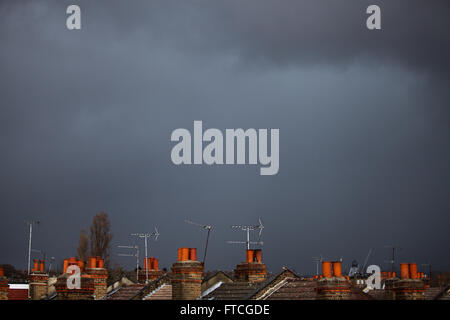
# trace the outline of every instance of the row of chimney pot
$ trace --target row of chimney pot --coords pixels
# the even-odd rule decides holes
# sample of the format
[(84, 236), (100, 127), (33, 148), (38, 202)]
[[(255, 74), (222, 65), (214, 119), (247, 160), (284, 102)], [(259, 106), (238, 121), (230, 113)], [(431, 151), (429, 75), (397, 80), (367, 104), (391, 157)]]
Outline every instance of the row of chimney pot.
[[(80, 269), (80, 271), (84, 271), (85, 264), (83, 260), (79, 260), (75, 257), (70, 257), (72, 258), (64, 259), (64, 264), (63, 273), (67, 273), (67, 268), (71, 265), (77, 265)], [(96, 257), (89, 257), (88, 262), (88, 268), (92, 269), (99, 268), (104, 268), (104, 261), (105, 260), (98, 256)]]
[(327, 278), (336, 277), (342, 277), (342, 262), (340, 261), (332, 261), (334, 262), (327, 261), (323, 261), (322, 264), (322, 269), (323, 277)]
[(33, 259), (34, 265), (31, 271), (32, 272), (45, 272), (45, 261), (43, 260)]
[(144, 258), (144, 264), (143, 269), (146, 270), (159, 270), (158, 261), (158, 259), (153, 257), (147, 257), (149, 258)]
[(251, 250), (253, 249), (248, 249), (246, 252), (246, 261), (247, 263), (251, 263), (255, 262), (260, 263), (262, 262), (262, 258), (261, 249), (257, 249)]
[[(341, 261), (322, 261), (322, 276), (326, 278), (337, 277), (342, 277), (342, 265)], [(425, 273), (417, 271), (417, 263), (400, 263), (400, 273), (401, 279), (420, 279), (425, 277)], [(178, 261), (197, 261), (196, 248), (178, 248)], [(255, 262), (260, 263), (262, 262), (261, 253), (261, 249), (250, 249), (246, 251), (246, 262), (251, 263)], [(144, 258), (144, 270), (158, 270), (158, 259), (153, 257)], [(65, 274), (69, 265), (78, 265), (82, 272), (84, 269), (84, 262), (74, 257), (64, 260), (64, 272)], [(98, 256), (96, 257), (89, 257), (88, 268), (104, 268), (104, 261), (105, 260)], [(31, 272), (45, 272), (45, 261), (43, 260), (34, 259), (34, 266)], [(383, 275), (388, 278), (391, 278), (396, 276), (395, 272), (383, 272)], [(0, 276), (3, 276), (3, 270), (0, 270)]]
[(417, 263), (400, 263), (400, 273), (401, 279), (420, 279), (425, 277), (425, 274), (422, 272), (418, 272)]
[(196, 248), (189, 248), (183, 247), (185, 248), (179, 248), (178, 251), (178, 261), (186, 261), (190, 260), (195, 261), (197, 260), (196, 253)]

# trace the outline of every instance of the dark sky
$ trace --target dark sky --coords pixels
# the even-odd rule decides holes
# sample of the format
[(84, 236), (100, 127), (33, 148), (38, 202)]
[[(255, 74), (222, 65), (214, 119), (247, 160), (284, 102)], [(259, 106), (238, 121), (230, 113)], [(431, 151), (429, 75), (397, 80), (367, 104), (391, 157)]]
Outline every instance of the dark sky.
[[(265, 221), (263, 259), (271, 271), (277, 272), (284, 264), (303, 274), (316, 271), (311, 257), (321, 254), (327, 259), (343, 258), (346, 269), (354, 258), (362, 262), (371, 247), (374, 251), (369, 262), (385, 267), (389, 252), (385, 245), (393, 244), (403, 247), (398, 256), (403, 262), (432, 263), (435, 269), (444, 270), (450, 267), (448, 227), (450, 223), (450, 1), (419, 1), (207, 0), (27, 1), (5, 0), (0, 2), (0, 263), (10, 263), (21, 269), (26, 267), (28, 231), (23, 219), (39, 219), (43, 222), (34, 231), (33, 248), (42, 249), (59, 260), (75, 255), (80, 229), (89, 227), (95, 214), (103, 210), (110, 214), (114, 245), (135, 243), (129, 233), (151, 231), (157, 225), (162, 236), (150, 245), (151, 254), (160, 258), (160, 266), (169, 267), (176, 259), (177, 248), (185, 246), (203, 248), (206, 232), (183, 222), (184, 218), (213, 225), (207, 268), (230, 270), (245, 257), (243, 246), (224, 243), (228, 240), (244, 240), (244, 233), (229, 229), (232, 224), (255, 224), (259, 216)], [(204, 128), (280, 128), (280, 170), (276, 176), (260, 176), (258, 166), (175, 166), (170, 160), (171, 132), (177, 128), (193, 129), (193, 120), (202, 120)], [(82, 31), (67, 31), (65, 9), (70, 4), (79, 4), (82, 11)], [(367, 5), (378, 4), (382, 11), (382, 30), (370, 31), (365, 27)], [(113, 248), (113, 260), (131, 269), (134, 260), (117, 256)]]

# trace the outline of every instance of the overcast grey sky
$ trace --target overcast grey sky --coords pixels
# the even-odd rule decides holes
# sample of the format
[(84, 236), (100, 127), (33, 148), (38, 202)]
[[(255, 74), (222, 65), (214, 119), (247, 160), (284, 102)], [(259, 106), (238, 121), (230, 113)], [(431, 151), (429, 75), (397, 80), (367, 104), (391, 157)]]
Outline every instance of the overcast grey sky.
[[(327, 259), (343, 258), (346, 269), (354, 258), (362, 263), (370, 247), (375, 250), (370, 262), (384, 267), (389, 252), (384, 246), (392, 243), (401, 246), (400, 261), (423, 263), (431, 262), (437, 270), (450, 268), (448, 225), (450, 208), (450, 1), (384, 1), (242, 0), (24, 1), (4, 0), (0, 4), (0, 263), (10, 263), (21, 269), (26, 267), (28, 231), (23, 219), (42, 219), (35, 231), (33, 247), (59, 259), (75, 255), (80, 229), (89, 227), (94, 215), (103, 209), (111, 216), (114, 245), (135, 243), (130, 232), (147, 232), (158, 226), (161, 238), (150, 246), (150, 253), (159, 258), (161, 267), (168, 267), (175, 261), (177, 247), (197, 247), (202, 252), (206, 233), (182, 221), (186, 218), (213, 225), (207, 268), (229, 270), (245, 258), (244, 246), (226, 244), (225, 240), (244, 240), (244, 233), (229, 229), (231, 224), (255, 224), (259, 215), (265, 223), (263, 258), (271, 271), (277, 272), (284, 264), (303, 274), (316, 271), (311, 257), (321, 254)], [(193, 120), (202, 120), (204, 128), (280, 128), (280, 172), (273, 176), (259, 176), (259, 166), (175, 166), (170, 160), (170, 133), (177, 128), (193, 129)], [(82, 31), (67, 31), (65, 8), (70, 4), (79, 4), (82, 11)], [(365, 27), (367, 5), (378, 4), (382, 11), (382, 30), (370, 31)], [(134, 260), (114, 255), (115, 262), (132, 269)]]

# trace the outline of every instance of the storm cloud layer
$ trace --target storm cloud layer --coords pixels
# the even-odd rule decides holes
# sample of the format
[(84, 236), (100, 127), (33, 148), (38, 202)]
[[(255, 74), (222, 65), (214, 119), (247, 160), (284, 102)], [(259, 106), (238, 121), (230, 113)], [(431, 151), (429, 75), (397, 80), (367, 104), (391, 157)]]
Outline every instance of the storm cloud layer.
[[(450, 60), (450, 5), (448, 1), (299, 1), (238, 0), (190, 1), (6, 1), (0, 2), (0, 263), (10, 263), (25, 269), (28, 234), (23, 219), (39, 219), (43, 222), (36, 228), (33, 246), (60, 260), (75, 255), (80, 229), (89, 227), (93, 216), (103, 209), (110, 215), (115, 245), (135, 243), (129, 233), (151, 231), (156, 224), (162, 237), (150, 246), (150, 253), (160, 258), (163, 267), (175, 261), (177, 247), (188, 246), (203, 249), (205, 232), (183, 222), (184, 218), (213, 225), (207, 269), (231, 269), (244, 258), (243, 246), (226, 244), (225, 240), (244, 240), (244, 234), (228, 227), (233, 224), (254, 224), (260, 216), (265, 223), (263, 258), (272, 272), (285, 264), (304, 274), (316, 271), (311, 258), (320, 254), (329, 259), (343, 258), (347, 268), (353, 258), (361, 262), (371, 247), (375, 250), (370, 262), (384, 266), (389, 252), (385, 245), (401, 245), (400, 260), (430, 263), (440, 271), (450, 268), (448, 231), (450, 204)], [(280, 172), (274, 176), (260, 176), (257, 166), (174, 166), (170, 159), (170, 133), (177, 128), (192, 128), (194, 120), (202, 120), (205, 128), (280, 128)], [(82, 30), (69, 32), (65, 26), (67, 5), (75, 3), (82, 9)], [(382, 30), (369, 31), (366, 27), (366, 7), (378, 3), (382, 13)], [(134, 261), (114, 255), (119, 251), (114, 247), (113, 260), (131, 269)]]

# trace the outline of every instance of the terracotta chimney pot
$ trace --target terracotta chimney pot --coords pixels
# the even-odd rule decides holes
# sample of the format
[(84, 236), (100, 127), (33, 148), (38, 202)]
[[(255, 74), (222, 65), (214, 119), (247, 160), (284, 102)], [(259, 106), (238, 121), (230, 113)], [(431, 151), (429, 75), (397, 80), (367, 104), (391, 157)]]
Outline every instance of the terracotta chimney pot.
[(418, 263), (410, 263), (409, 266), (409, 270), (410, 278), (413, 279), (418, 279), (417, 264)]
[(262, 253), (261, 249), (258, 249), (254, 250), (254, 257), (257, 262), (260, 263), (262, 262)]
[(181, 260), (179, 261), (185, 261), (189, 260), (189, 248), (181, 248)]
[(339, 261), (335, 261), (331, 264), (333, 264), (333, 275), (336, 277), (342, 277), (342, 271), (341, 262)]
[(89, 257), (89, 268), (92, 268), (90, 269), (96, 268), (97, 260), (96, 262), (96, 257), (91, 257), (93, 256)]
[(323, 261), (322, 263), (322, 267), (323, 277), (330, 278), (332, 277), (331, 264), (331, 262), (329, 261)]
[(409, 264), (407, 263), (400, 263), (400, 271), (401, 279), (408, 279), (410, 277), (409, 270)]
[(189, 260), (197, 261), (196, 252), (197, 249), (195, 248), (189, 248)]
[(249, 248), (246, 252), (246, 262), (250, 263), (253, 262), (254, 251), (250, 249)]

